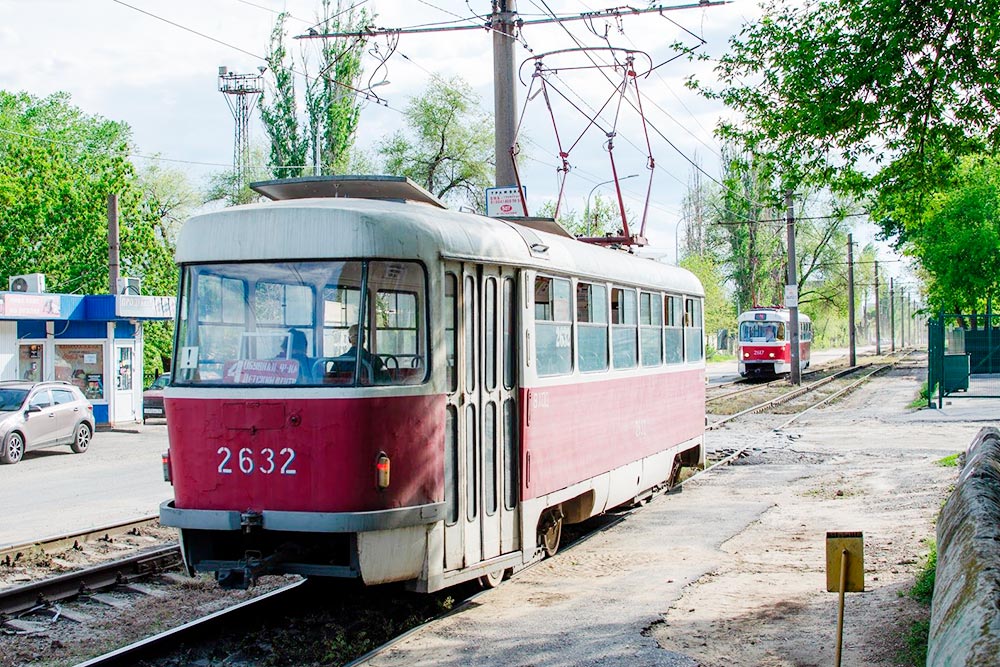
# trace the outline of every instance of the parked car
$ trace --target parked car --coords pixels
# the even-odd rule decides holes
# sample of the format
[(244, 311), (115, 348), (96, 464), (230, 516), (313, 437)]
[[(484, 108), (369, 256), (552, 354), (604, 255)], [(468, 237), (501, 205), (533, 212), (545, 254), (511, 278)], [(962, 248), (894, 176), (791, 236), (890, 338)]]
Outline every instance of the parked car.
[(15, 464), (20, 461), (26, 451), (65, 445), (69, 445), (74, 453), (83, 453), (88, 449), (94, 433), (95, 423), (92, 404), (86, 399), (80, 389), (70, 383), (61, 381), (34, 382), (26, 381), (0, 381), (0, 463)]
[(163, 399), (163, 389), (169, 384), (170, 378), (170, 373), (163, 373), (155, 379), (152, 383), (143, 393), (143, 424), (149, 418), (165, 418)]

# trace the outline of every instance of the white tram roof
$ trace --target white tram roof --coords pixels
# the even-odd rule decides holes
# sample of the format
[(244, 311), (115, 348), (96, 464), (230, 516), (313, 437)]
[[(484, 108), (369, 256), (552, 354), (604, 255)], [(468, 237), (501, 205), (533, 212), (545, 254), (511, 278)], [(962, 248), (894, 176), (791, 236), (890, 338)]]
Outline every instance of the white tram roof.
[[(790, 320), (790, 312), (788, 308), (780, 307), (760, 307), (741, 313), (738, 318), (738, 322), (751, 321), (757, 320), (756, 314), (765, 313), (768, 321), (787, 322)], [(799, 310), (799, 322), (811, 322), (810, 318)]]
[(685, 269), (506, 221), (419, 204), (345, 197), (316, 198), (298, 198), (232, 207), (192, 217), (182, 228), (177, 241), (176, 259), (179, 264), (248, 261), (282, 261), (368, 258), (419, 260), (430, 266), (443, 259), (522, 266), (553, 273), (655, 287), (692, 295), (704, 295), (699, 279)]

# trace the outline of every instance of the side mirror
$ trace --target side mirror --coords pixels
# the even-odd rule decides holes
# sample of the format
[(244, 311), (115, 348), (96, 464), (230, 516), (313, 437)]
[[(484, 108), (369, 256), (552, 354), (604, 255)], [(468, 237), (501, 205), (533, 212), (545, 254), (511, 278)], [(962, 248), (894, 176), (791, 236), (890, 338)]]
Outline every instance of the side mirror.
[(36, 413), (41, 412), (41, 408), (37, 405), (30, 405), (27, 410), (27, 413)]

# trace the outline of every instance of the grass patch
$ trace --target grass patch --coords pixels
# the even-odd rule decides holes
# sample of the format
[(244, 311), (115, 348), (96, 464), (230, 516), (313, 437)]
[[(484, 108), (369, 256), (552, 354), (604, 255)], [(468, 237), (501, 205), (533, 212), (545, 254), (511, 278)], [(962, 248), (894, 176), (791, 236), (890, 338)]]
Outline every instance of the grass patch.
[(907, 407), (911, 409), (918, 409), (928, 407), (930, 396), (930, 391), (928, 388), (928, 384), (925, 380), (922, 384), (918, 395)]
[(909, 591), (909, 597), (927, 606), (927, 617), (912, 623), (906, 636), (906, 645), (900, 652), (898, 656), (898, 663), (922, 666), (926, 664), (927, 658), (927, 645), (929, 634), (929, 615), (934, 586), (937, 555), (935, 542), (929, 541), (930, 550), (914, 584)]
[(956, 453), (951, 455), (950, 455), (936, 461), (936, 464), (942, 467), (958, 467), (959, 463), (959, 458), (962, 453)]

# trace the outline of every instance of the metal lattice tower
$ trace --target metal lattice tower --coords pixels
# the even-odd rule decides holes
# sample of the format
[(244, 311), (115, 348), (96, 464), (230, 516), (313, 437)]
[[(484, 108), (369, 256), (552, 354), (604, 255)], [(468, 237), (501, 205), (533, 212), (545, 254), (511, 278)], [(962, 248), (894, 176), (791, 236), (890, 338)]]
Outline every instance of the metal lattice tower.
[(233, 149), (233, 165), (236, 187), (241, 188), (249, 177), (250, 163), (250, 140), (249, 121), (252, 113), (263, 91), (263, 74), (266, 68), (260, 67), (257, 74), (238, 74), (229, 72), (227, 66), (219, 66), (218, 89), (226, 96), (226, 100), (235, 120), (235, 131)]

